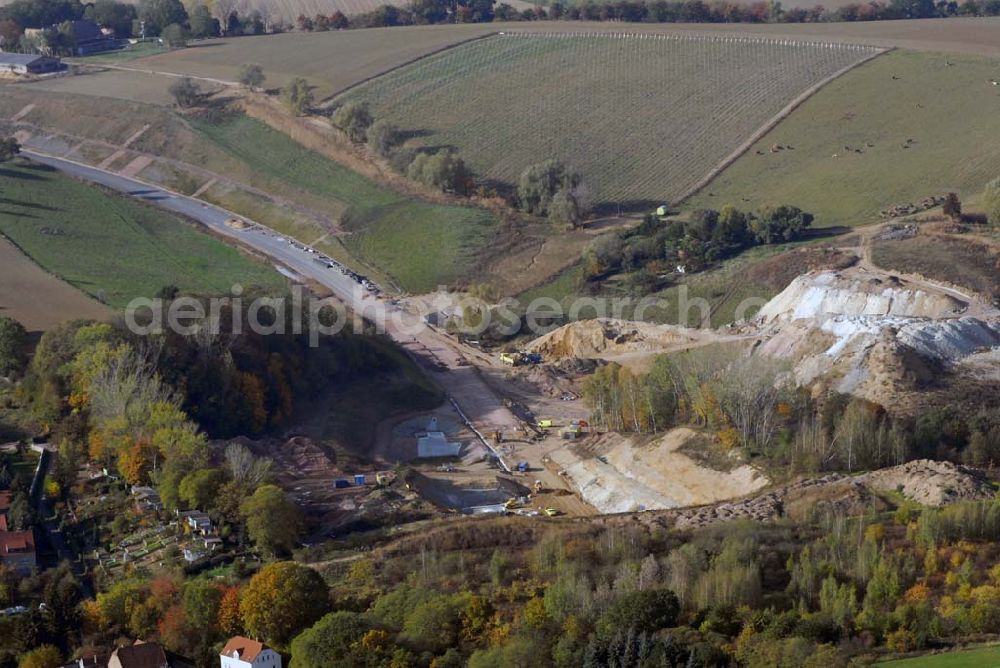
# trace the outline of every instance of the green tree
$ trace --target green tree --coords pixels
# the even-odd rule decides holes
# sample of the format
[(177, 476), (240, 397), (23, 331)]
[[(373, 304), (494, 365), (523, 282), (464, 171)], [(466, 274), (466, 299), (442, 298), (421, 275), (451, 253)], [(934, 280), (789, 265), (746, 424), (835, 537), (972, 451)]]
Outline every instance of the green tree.
[(545, 216), (549, 215), (558, 194), (562, 193), (561, 200), (558, 205), (559, 215), (566, 216), (567, 201), (571, 201), (577, 210), (577, 215), (581, 209), (580, 194), (582, 190), (582, 178), (578, 173), (557, 160), (551, 160), (529, 166), (521, 174), (518, 180), (518, 197), (521, 208), (527, 212)]
[(353, 142), (364, 142), (367, 137), (367, 132), (374, 120), (367, 103), (363, 102), (350, 101), (339, 107), (334, 114), (333, 119), (335, 125), (345, 132)]
[(293, 549), (300, 533), (302, 522), (299, 510), (279, 487), (268, 484), (258, 488), (253, 495), (244, 501), (241, 508), (250, 538), (261, 551), (271, 554), (288, 553)]
[(619, 597), (611, 603), (598, 620), (597, 629), (602, 636), (609, 637), (622, 630), (633, 629), (637, 632), (651, 632), (675, 626), (680, 609), (679, 601), (672, 591), (664, 589), (650, 589), (633, 592)]
[(139, 20), (144, 22), (147, 36), (152, 35), (158, 35), (168, 26), (172, 24), (183, 25), (188, 22), (188, 14), (180, 0), (139, 0), (137, 8)]
[(255, 64), (245, 64), (241, 66), (238, 79), (241, 85), (251, 90), (258, 88), (265, 82), (265, 77), (262, 66)]
[(211, 506), (219, 489), (225, 480), (225, 474), (219, 469), (210, 468), (193, 471), (185, 476), (179, 483), (178, 492), (180, 500), (186, 503), (188, 508), (194, 508), (205, 510)]
[(757, 215), (751, 222), (751, 229), (760, 244), (771, 244), (787, 242), (796, 239), (804, 229), (810, 226), (814, 219), (812, 215), (803, 211), (797, 207), (788, 205), (782, 205), (774, 207), (766, 207), (760, 210)]
[(348, 611), (338, 611), (325, 615), (311, 627), (296, 636), (291, 645), (291, 652), (295, 668), (323, 668), (334, 665), (346, 668), (362, 668), (369, 665), (363, 655), (355, 652), (355, 648), (371, 627), (363, 615)]
[(290, 640), (300, 632), (320, 619), (329, 608), (328, 590), (323, 578), (313, 569), (288, 561), (271, 563), (254, 575), (242, 593), (240, 601), (240, 612), (246, 629), (250, 635), (280, 647), (286, 647)]
[(199, 3), (192, 9), (189, 22), (191, 35), (196, 38), (201, 39), (211, 37), (215, 37), (219, 35), (220, 29), (218, 21), (212, 17), (211, 12), (205, 4)]
[(168, 91), (174, 99), (177, 105), (182, 108), (189, 108), (198, 104), (202, 97), (202, 92), (200, 88), (192, 79), (185, 77), (170, 85)]
[(388, 157), (397, 146), (399, 146), (402, 140), (401, 134), (397, 126), (383, 119), (373, 122), (367, 133), (367, 142), (370, 148), (377, 154), (383, 157)]
[(286, 106), (295, 114), (301, 115), (307, 112), (313, 104), (314, 98), (312, 88), (304, 78), (295, 78), (286, 85), (282, 90), (282, 99)]
[(422, 153), (417, 155), (407, 170), (407, 177), (442, 191), (453, 191), (463, 193), (467, 193), (470, 176), (463, 160), (449, 151), (442, 150), (432, 154)]
[(5, 162), (10, 160), (17, 156), (20, 152), (21, 147), (18, 141), (13, 137), (8, 137), (4, 138), (0, 138), (0, 162)]
[(0, 317), (0, 376), (14, 376), (23, 371), (27, 362), (28, 333), (19, 322), (8, 317)]
[(87, 15), (99, 25), (111, 28), (118, 39), (124, 39), (132, 36), (132, 26), (137, 17), (136, 9), (133, 5), (115, 0), (97, 0), (89, 11)]
[(176, 23), (172, 23), (163, 28), (161, 33), (164, 44), (170, 48), (184, 48), (187, 44), (187, 33), (183, 25)]
[(983, 204), (988, 221), (992, 226), (1000, 227), (1000, 178), (996, 178), (988, 183), (984, 191), (983, 200)]

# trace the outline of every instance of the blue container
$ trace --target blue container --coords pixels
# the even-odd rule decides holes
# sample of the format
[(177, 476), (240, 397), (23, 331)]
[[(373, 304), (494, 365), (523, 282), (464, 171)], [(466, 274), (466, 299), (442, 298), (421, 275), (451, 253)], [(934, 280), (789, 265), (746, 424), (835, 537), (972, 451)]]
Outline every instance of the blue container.
[(365, 474), (358, 474), (354, 476), (354, 481), (356, 486), (365, 486)]
[(345, 479), (337, 479), (334, 483), (335, 488), (340, 489), (346, 488), (350, 487), (350, 482)]

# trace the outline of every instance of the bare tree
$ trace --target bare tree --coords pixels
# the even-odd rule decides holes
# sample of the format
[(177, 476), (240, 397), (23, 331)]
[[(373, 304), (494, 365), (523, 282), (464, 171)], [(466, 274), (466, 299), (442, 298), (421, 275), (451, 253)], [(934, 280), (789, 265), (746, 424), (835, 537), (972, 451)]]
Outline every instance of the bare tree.
[(245, 445), (237, 443), (231, 443), (225, 450), (226, 465), (235, 481), (251, 489), (255, 488), (269, 479), (273, 462), (268, 458), (260, 458), (253, 454)]

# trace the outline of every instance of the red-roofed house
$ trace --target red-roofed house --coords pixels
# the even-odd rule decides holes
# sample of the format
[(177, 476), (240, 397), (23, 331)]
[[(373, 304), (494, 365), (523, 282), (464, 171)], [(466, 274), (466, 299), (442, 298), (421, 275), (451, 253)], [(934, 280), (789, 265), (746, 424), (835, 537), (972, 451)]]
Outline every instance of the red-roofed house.
[(281, 656), (276, 651), (260, 642), (241, 636), (234, 636), (226, 644), (220, 655), (221, 668), (282, 668)]
[(35, 543), (32, 530), (27, 531), (6, 531), (0, 532), (0, 562), (14, 569), (19, 575), (30, 575), (36, 565)]

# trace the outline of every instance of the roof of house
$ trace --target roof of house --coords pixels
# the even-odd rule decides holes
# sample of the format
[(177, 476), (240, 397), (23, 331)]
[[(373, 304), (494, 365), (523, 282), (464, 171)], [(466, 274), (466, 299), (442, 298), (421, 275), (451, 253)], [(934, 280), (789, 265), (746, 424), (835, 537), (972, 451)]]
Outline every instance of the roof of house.
[(9, 528), (7, 522), (7, 518), (5, 514), (0, 513), (0, 532), (7, 532)]
[(4, 52), (0, 52), (0, 64), (7, 65), (29, 65), (46, 57), (35, 54), (24, 54)]
[(35, 548), (34, 538), (32, 531), (5, 531), (0, 533), (0, 557), (10, 554), (17, 554), (21, 553), (34, 552)]
[(111, 655), (117, 657), (123, 668), (160, 668), (168, 663), (166, 653), (160, 645), (156, 643), (137, 640), (134, 645), (118, 648)]
[(72, 35), (77, 44), (93, 41), (105, 40), (107, 38), (95, 22), (86, 20), (70, 21)]
[[(4, 512), (8, 511), (12, 502), (13, 494), (9, 491), (0, 491), (0, 512)], [(0, 62), (4, 62), (1, 57), (6, 54), (0, 53)], [(17, 53), (12, 55), (18, 55)]]
[(233, 656), (234, 651), (240, 659), (247, 662), (253, 662), (261, 652), (268, 648), (263, 643), (241, 636), (233, 636), (226, 644), (220, 655), (229, 656)]

